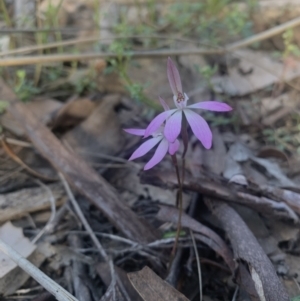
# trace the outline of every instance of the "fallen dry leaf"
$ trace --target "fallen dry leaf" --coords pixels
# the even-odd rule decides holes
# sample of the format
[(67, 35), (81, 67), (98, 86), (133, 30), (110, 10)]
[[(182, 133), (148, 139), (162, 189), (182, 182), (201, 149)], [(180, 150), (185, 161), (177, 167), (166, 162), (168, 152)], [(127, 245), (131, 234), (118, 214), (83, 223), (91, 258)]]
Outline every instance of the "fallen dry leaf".
[[(36, 250), (36, 246), (30, 242), (28, 238), (24, 237), (23, 233), (21, 228), (17, 228), (12, 225), (11, 222), (7, 222), (1, 226), (0, 231), (0, 239), (10, 246), (24, 257), (27, 258)], [(19, 266), (3, 253), (0, 250), (0, 263), (1, 261), (0, 270), (0, 293), (3, 294), (14, 290), (16, 285), (14, 282), (14, 287), (10, 287), (10, 283), (12, 282), (12, 275), (17, 276), (12, 272)], [(20, 270), (19, 273), (25, 273)]]
[(279, 159), (283, 161), (289, 162), (289, 160), (286, 154), (282, 151), (275, 147), (271, 146), (264, 146), (266, 147), (262, 147), (257, 154), (257, 157), (264, 158), (270, 158), (270, 157)]
[(51, 127), (64, 126), (68, 126), (76, 124), (81, 121), (88, 117), (99, 104), (99, 102), (98, 101), (94, 101), (89, 98), (72, 97), (69, 101), (68, 101), (62, 106), (60, 108), (56, 113), (53, 119), (53, 126)]
[(226, 150), (226, 149), (222, 136), (217, 128), (213, 128), (212, 130), (213, 136), (213, 148), (210, 150), (204, 150), (203, 153), (203, 163), (209, 170), (218, 175), (219, 175), (223, 172), (225, 164)]
[[(62, 107), (62, 103), (56, 100), (48, 98), (44, 98), (40, 97), (33, 100), (25, 104), (25, 105), (36, 117), (39, 121), (46, 125), (48, 125), (52, 120), (56, 111), (57, 111)], [(18, 121), (14, 118), (10, 112), (6, 112), (3, 116), (0, 117), (1, 125), (8, 130), (18, 136), (25, 136), (25, 131)]]
[[(19, 190), (15, 192), (0, 195), (0, 223), (13, 219), (19, 218), (28, 214), (29, 213), (50, 208), (51, 206), (50, 197), (48, 192), (42, 187), (36, 187), (34, 188), (28, 188)], [(57, 205), (63, 204), (67, 200), (64, 196), (64, 190), (60, 184), (53, 184), (48, 186), (50, 188)]]
[(230, 54), (229, 60), (234, 56), (239, 62), (228, 67), (228, 75), (215, 77), (212, 81), (215, 90), (220, 93), (225, 93), (234, 96), (240, 96), (248, 94), (252, 92), (257, 91), (278, 82), (282, 80), (288, 81), (300, 76), (300, 62), (296, 62), (293, 67), (285, 70), (284, 64), (270, 57), (270, 55), (261, 51), (243, 50), (239, 50)]
[(146, 266), (141, 270), (137, 272), (128, 274), (128, 277), (134, 287), (143, 299), (145, 301), (189, 301), (186, 297), (171, 286), (154, 273), (151, 269)]
[(300, 215), (300, 194), (296, 192), (286, 189), (276, 188), (278, 187), (267, 185), (265, 185), (260, 188), (265, 192), (268, 193), (271, 197), (275, 197), (284, 202), (296, 212)]
[(2, 99), (6, 99), (10, 103), (9, 110), (20, 122), (26, 130), (26, 132), (33, 144), (41, 154), (51, 162), (56, 169), (64, 175), (69, 183), (105, 214), (111, 222), (125, 235), (138, 242), (148, 242), (154, 240), (158, 234), (152, 226), (144, 220), (140, 218), (122, 201), (114, 188), (94, 170), (81, 158), (75, 154), (67, 150), (49, 129), (36, 119), (34, 115), (20, 101), (16, 101), (17, 97), (13, 91), (0, 79), (0, 84), (1, 88), (0, 92)]
[[(26, 281), (30, 278), (30, 275), (23, 271), (20, 267), (17, 267), (14, 269), (6, 275), (3, 282), (2, 283), (0, 279), (0, 293), (3, 293), (3, 295), (10, 295), (15, 293), (18, 289), (24, 285)], [(37, 267), (39, 267), (44, 261), (48, 256), (44, 255), (43, 249), (48, 245), (43, 243), (37, 246), (36, 250), (34, 250), (32, 254), (27, 257), (28, 260)]]
[(230, 180), (235, 176), (239, 175), (243, 175), (243, 171), (241, 165), (228, 154), (227, 154), (225, 158), (225, 164), (223, 172), (224, 179), (225, 178), (229, 180)]
[(238, 112), (241, 117), (243, 122), (245, 125), (256, 124), (261, 124), (271, 126), (275, 123), (288, 115), (298, 108), (298, 103), (299, 95), (298, 91), (293, 90), (293, 91), (282, 94), (276, 97), (267, 97), (263, 98), (258, 101), (250, 97), (246, 99), (239, 100), (237, 104), (237, 108)]
[(294, 187), (297, 185), (285, 175), (278, 164), (269, 160), (261, 158), (253, 157), (250, 159), (254, 162), (265, 168), (268, 174), (272, 176), (279, 181), (279, 182), (281, 186)]
[(115, 111), (116, 106), (120, 104), (121, 96), (116, 94), (114, 95), (110, 95), (104, 98), (100, 105), (96, 107), (88, 118), (63, 136), (62, 141), (69, 149), (75, 150), (78, 154), (89, 162), (97, 163), (104, 162), (102, 158), (97, 156), (98, 153), (106, 155), (105, 154), (113, 156), (120, 152), (123, 148), (125, 144), (125, 136), (119, 122), (118, 117)]

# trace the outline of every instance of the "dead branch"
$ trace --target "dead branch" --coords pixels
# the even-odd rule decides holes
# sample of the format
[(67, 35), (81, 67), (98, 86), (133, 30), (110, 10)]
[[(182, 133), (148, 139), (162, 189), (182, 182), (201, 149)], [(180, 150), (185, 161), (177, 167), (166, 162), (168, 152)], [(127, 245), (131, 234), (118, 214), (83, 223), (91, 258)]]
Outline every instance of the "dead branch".
[(156, 232), (151, 226), (137, 216), (125, 203), (121, 201), (115, 189), (82, 160), (79, 156), (66, 150), (59, 140), (54, 135), (50, 130), (40, 123), (30, 111), (19, 101), (13, 91), (2, 81), (0, 81), (2, 99), (5, 99), (10, 102), (9, 110), (12, 114), (20, 123), (27, 133), (33, 144), (36, 148), (45, 158), (49, 160), (58, 171), (63, 174), (67, 181), (78, 191), (100, 210), (102, 211), (111, 222), (114, 225), (127, 237), (133, 240), (144, 243), (149, 242), (156, 239)]
[[(298, 217), (291, 207), (290, 209), (289, 203), (286, 203), (277, 199), (270, 199), (266, 197), (254, 195), (258, 192), (257, 191), (253, 191), (242, 186), (237, 186), (233, 184), (228, 185), (228, 181), (217, 177), (204, 174), (201, 175), (201, 178), (194, 178), (187, 174), (185, 178), (185, 182), (183, 184), (183, 188), (189, 190), (201, 193), (201, 194), (226, 201), (240, 204), (251, 208), (259, 212), (283, 218), (288, 218), (298, 223)], [(176, 178), (171, 171), (160, 171), (159, 172), (155, 171), (148, 171), (147, 174), (141, 174), (141, 181), (144, 183), (165, 187), (173, 188), (177, 186)], [(259, 192), (263, 195), (263, 191)]]
[[(231, 243), (235, 256), (236, 260), (241, 260), (247, 263), (252, 278), (259, 296), (265, 295), (265, 300), (280, 301), (288, 301), (289, 297), (284, 287), (279, 279), (273, 266), (269, 259), (257, 241), (255, 237), (235, 210), (223, 202), (214, 201), (207, 198), (206, 203), (215, 216), (218, 218), (227, 234)], [(258, 283), (257, 277), (261, 281), (263, 292), (258, 292)]]

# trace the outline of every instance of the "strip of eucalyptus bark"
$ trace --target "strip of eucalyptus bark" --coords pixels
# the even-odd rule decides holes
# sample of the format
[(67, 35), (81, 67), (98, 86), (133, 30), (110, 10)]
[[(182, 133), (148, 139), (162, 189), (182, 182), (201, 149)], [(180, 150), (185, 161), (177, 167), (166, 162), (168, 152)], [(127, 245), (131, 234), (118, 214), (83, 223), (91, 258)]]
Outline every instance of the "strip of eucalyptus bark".
[[(285, 288), (278, 277), (272, 264), (255, 237), (248, 227), (236, 211), (226, 203), (217, 201), (210, 199), (206, 199), (206, 204), (212, 212), (218, 219), (223, 227), (231, 243), (236, 260), (244, 262), (248, 267), (257, 291), (262, 301), (264, 296), (266, 301), (289, 301), (289, 297)], [(262, 286), (259, 291), (258, 287), (260, 283)]]

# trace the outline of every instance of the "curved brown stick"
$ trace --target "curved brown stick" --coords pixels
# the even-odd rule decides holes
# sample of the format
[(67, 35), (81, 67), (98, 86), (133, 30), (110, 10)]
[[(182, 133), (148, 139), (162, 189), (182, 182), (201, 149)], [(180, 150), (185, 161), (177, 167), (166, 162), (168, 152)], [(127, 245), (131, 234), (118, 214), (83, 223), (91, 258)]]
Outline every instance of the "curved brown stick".
[(235, 255), (236, 260), (244, 261), (247, 264), (253, 280), (257, 274), (262, 284), (264, 296), (266, 300), (275, 301), (288, 301), (289, 297), (284, 286), (279, 279), (271, 262), (254, 236), (245, 223), (236, 211), (225, 203), (211, 200), (206, 200), (206, 204), (221, 223), (229, 238)]

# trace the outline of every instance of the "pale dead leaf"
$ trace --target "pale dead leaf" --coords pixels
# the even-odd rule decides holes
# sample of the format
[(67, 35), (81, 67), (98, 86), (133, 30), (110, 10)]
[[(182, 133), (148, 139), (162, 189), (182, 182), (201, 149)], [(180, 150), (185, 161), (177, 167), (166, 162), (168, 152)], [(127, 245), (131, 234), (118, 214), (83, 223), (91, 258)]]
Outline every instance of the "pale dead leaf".
[[(24, 237), (21, 229), (13, 226), (10, 222), (6, 222), (0, 229), (0, 239), (10, 246), (14, 249), (24, 257), (26, 258), (35, 250), (36, 246), (31, 243), (28, 238)], [(10, 271), (17, 267), (17, 264), (15, 263), (8, 257), (0, 251), (0, 263), (1, 261), (0, 270), (0, 279), (4, 277)]]
[(213, 136), (213, 148), (210, 150), (204, 150), (203, 153), (203, 163), (208, 169), (216, 174), (220, 175), (223, 172), (225, 164), (226, 153), (226, 149), (222, 136), (216, 127), (212, 130)]
[(138, 292), (144, 301), (189, 301), (186, 297), (171, 286), (154, 273), (151, 269), (146, 266), (143, 269), (137, 272), (128, 274), (128, 277), (134, 287)]
[(68, 125), (69, 126), (79, 122), (88, 117), (99, 104), (97, 101), (92, 101), (92, 100), (88, 98), (73, 97), (67, 102), (56, 112), (53, 123), (55, 127), (59, 125), (60, 126), (64, 126)]
[(235, 183), (240, 185), (247, 186), (248, 184), (248, 182), (245, 176), (243, 175), (234, 175), (229, 181), (229, 183)]
[(247, 164), (243, 164), (243, 173), (250, 182), (255, 183), (258, 185), (263, 185), (268, 183), (268, 179), (267, 178), (264, 174), (260, 172), (252, 166), (250, 161), (248, 162), (245, 163)]
[(266, 169), (268, 173), (279, 181), (281, 186), (295, 187), (297, 185), (285, 175), (278, 164), (269, 160), (261, 158), (253, 157), (251, 157), (251, 160), (258, 164)]
[(255, 267), (250, 266), (250, 270), (251, 276), (255, 286), (257, 292), (260, 299), (260, 301), (266, 301), (266, 299), (264, 293), (263, 285), (259, 275), (254, 268)]
[(297, 109), (298, 104), (299, 94), (297, 91), (291, 91), (291, 92), (283, 94), (277, 97), (270, 98), (266, 98), (262, 100), (261, 112), (262, 122), (264, 125), (268, 125), (268, 126), (272, 125), (279, 120), (283, 118), (292, 112)]
[(249, 148), (242, 143), (238, 141), (236, 141), (230, 148), (228, 154), (237, 162), (242, 162), (246, 161), (250, 158), (251, 154), (251, 152)]
[(103, 164), (103, 159), (96, 155), (101, 151), (101, 154), (113, 156), (120, 152), (123, 148), (125, 144), (125, 135), (121, 128), (120, 122), (116, 113), (115, 109), (120, 103), (121, 99), (120, 95), (113, 94), (103, 98), (101, 104), (95, 108), (90, 116), (81, 123), (64, 135), (62, 139), (63, 143), (67, 146), (67, 148), (78, 153), (82, 157), (89, 162), (97, 163), (102, 162)]
[[(26, 259), (36, 250), (36, 246), (30, 242), (28, 238), (24, 237), (23, 233), (21, 228), (18, 228), (12, 225), (11, 222), (6, 222), (0, 229), (0, 239), (10, 246)], [(18, 270), (17, 276), (14, 270), (19, 269), (17, 264), (13, 261), (10, 258), (0, 251), (0, 294), (9, 293), (13, 293), (23, 282), (16, 283), (12, 277), (12, 275), (20, 277), (17, 279), (24, 279), (23, 274), (28, 275), (21, 270)], [(44, 260), (36, 260), (41, 263)], [(25, 280), (29, 277), (25, 277)]]
[[(9, 272), (3, 279), (3, 281), (0, 280), (0, 293), (3, 293), (3, 295), (10, 295), (16, 292), (16, 290), (23, 286), (24, 283), (29, 279), (30, 275), (23, 271), (20, 267), (16, 267), (16, 268)], [(44, 243), (43, 243), (39, 245), (38, 245), (36, 249), (32, 254), (27, 257), (28, 260), (37, 267), (38, 267), (43, 263), (47, 256), (46, 256), (42, 250), (46, 248), (48, 244)]]
[(263, 98), (258, 101), (251, 99), (245, 99), (239, 100), (237, 105), (238, 111), (245, 125), (251, 125), (249, 124), (260, 122), (266, 125), (271, 125), (283, 118), (297, 108), (299, 96), (297, 91), (290, 91), (292, 92), (285, 93), (276, 97), (269, 97)]
[[(51, 122), (55, 112), (61, 108), (62, 104), (58, 101), (54, 99), (40, 97), (35, 99), (30, 102), (26, 103), (27, 108), (38, 118), (38, 120), (47, 125)], [(4, 128), (8, 129), (11, 132), (19, 136), (25, 136), (25, 132), (24, 128), (20, 126), (19, 122), (14, 118), (12, 116), (10, 112), (6, 112), (2, 117), (1, 115), (0, 121)]]
[(243, 171), (241, 165), (228, 154), (226, 155), (225, 166), (223, 172), (224, 179), (225, 178), (229, 180), (233, 178), (234, 176), (243, 174)]
[(300, 76), (300, 62), (296, 62), (292, 68), (285, 69), (284, 64), (272, 58), (269, 53), (259, 52), (261, 51), (243, 50), (239, 50), (230, 54), (230, 57), (234, 56), (240, 61), (233, 66), (229, 66), (228, 75), (224, 76), (219, 76), (212, 79), (212, 83), (216, 91), (220, 93), (225, 93), (234, 96), (242, 96), (264, 88), (278, 82), (283, 79), (288, 81)]

